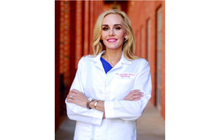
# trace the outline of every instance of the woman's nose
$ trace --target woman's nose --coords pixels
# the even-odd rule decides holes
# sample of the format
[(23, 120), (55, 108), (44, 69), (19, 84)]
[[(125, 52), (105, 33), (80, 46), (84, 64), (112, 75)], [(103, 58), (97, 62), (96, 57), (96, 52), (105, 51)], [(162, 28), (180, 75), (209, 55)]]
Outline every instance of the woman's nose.
[(109, 35), (112, 36), (114, 35), (114, 29), (110, 29), (110, 31)]

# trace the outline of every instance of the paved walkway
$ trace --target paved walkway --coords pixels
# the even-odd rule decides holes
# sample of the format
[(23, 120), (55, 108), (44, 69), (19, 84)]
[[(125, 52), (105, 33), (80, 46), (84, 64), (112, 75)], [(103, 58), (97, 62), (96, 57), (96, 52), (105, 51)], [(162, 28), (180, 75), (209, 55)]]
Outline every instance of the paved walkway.
[(153, 106), (151, 102), (149, 102), (144, 111), (142, 115), (137, 121), (137, 140), (165, 140), (165, 122), (160, 113), (157, 109), (157, 108)]
[[(153, 106), (151, 102), (149, 102), (144, 111), (141, 117), (138, 119), (137, 124), (137, 140), (165, 140), (165, 122), (163, 118), (161, 116), (158, 110)], [(62, 120), (62, 122), (55, 134), (55, 140), (73, 140), (74, 131), (75, 125), (75, 121), (73, 121), (69, 120), (66, 116), (61, 118)]]

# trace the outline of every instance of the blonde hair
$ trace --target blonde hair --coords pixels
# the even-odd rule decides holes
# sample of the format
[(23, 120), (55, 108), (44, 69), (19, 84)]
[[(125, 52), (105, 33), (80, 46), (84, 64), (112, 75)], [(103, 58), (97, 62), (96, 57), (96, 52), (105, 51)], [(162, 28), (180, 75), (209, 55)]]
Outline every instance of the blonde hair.
[(92, 44), (93, 51), (93, 55), (95, 56), (102, 52), (104, 50), (106, 50), (106, 48), (103, 42), (101, 41), (102, 23), (105, 17), (110, 14), (116, 14), (121, 16), (124, 22), (124, 25), (127, 36), (128, 36), (126, 41), (124, 42), (122, 47), (124, 54), (125, 58), (130, 59), (137, 59), (138, 57), (134, 55), (135, 51), (135, 42), (134, 33), (132, 28), (131, 23), (128, 17), (124, 12), (114, 9), (112, 10), (110, 10), (103, 13), (99, 16), (94, 27), (93, 36), (93, 46)]

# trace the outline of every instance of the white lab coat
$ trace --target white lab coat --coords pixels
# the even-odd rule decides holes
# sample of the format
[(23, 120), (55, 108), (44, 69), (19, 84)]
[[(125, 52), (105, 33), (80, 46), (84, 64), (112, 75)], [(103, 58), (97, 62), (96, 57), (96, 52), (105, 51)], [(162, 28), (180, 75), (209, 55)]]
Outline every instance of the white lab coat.
[[(103, 117), (103, 112), (94, 109), (90, 109), (84, 108), (75, 104), (66, 102), (67, 110), (67, 114), (70, 120), (76, 120), (76, 125), (74, 137), (74, 140), (136, 140), (136, 120), (141, 116), (142, 112), (147, 104), (151, 97), (152, 84), (151, 81), (150, 68), (148, 63), (145, 59), (127, 60), (123, 54), (119, 62), (106, 74), (100, 60), (101, 55), (104, 51), (95, 57), (89, 55), (81, 58), (78, 64), (78, 69), (74, 80), (71, 86), (71, 89), (76, 89), (84, 93), (88, 97), (92, 97), (93, 99), (104, 100), (105, 113), (106, 119), (102, 119)], [(132, 89), (140, 89), (145, 95), (138, 101), (127, 101), (123, 100), (129, 93)]]

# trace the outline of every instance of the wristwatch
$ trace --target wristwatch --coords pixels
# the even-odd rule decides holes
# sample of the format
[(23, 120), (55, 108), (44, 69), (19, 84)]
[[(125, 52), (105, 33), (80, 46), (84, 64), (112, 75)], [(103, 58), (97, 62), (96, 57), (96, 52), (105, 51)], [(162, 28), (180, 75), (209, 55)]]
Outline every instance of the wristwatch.
[(87, 104), (87, 108), (90, 109), (91, 109), (89, 106), (89, 104), (95, 99), (89, 98), (88, 97)]

